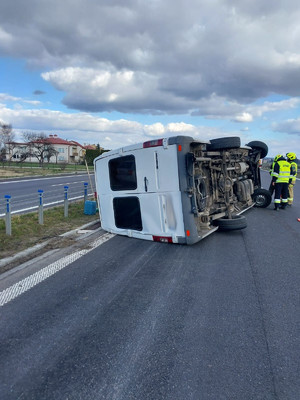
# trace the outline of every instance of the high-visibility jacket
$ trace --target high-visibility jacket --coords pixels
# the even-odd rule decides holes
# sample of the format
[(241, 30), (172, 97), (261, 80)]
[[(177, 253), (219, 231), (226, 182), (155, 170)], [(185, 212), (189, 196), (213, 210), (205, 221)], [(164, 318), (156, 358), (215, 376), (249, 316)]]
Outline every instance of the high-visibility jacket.
[(269, 171), (269, 173), (272, 177), (273, 175), (274, 167), (276, 162), (274, 160), (272, 164), (272, 165)]
[(297, 163), (293, 161), (290, 161), (291, 169), (291, 176), (292, 174), (291, 180), (292, 184), (295, 184), (297, 175)]
[(291, 171), (291, 164), (285, 160), (284, 159), (280, 160), (280, 159), (275, 163), (273, 173), (273, 180), (277, 183), (288, 183), (291, 178), (292, 178)]

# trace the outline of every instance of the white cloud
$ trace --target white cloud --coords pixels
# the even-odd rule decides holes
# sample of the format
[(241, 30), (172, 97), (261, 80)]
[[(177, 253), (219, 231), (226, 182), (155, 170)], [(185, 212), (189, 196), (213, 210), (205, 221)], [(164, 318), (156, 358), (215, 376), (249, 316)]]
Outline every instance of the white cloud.
[[(272, 127), (281, 133), (289, 132), (298, 135), (298, 118), (286, 121), (299, 107), (300, 79), (300, 4), (295, 0), (268, 2), (230, 0), (190, 0), (188, 7), (185, 0), (128, 0), (94, 1), (76, 0), (26, 1), (26, 8), (23, 0), (2, 0), (0, 4), (0, 56), (24, 60), (30, 71), (43, 71), (43, 89), (49, 85), (63, 93), (63, 103), (69, 108), (80, 112), (72, 114), (36, 109), (39, 103), (31, 103), (34, 99), (0, 94), (0, 116), (20, 129), (57, 130), (77, 135), (78, 140), (85, 137), (95, 143), (99, 137), (112, 146), (164, 135), (184, 134), (201, 138), (235, 135), (233, 121), (249, 125), (251, 131), (242, 130), (242, 135), (250, 137), (256, 126), (258, 135), (264, 135), (254, 122), (260, 121), (264, 129), (268, 129), (267, 125), (283, 116), (283, 121)], [(131, 121), (120, 118), (114, 121), (93, 116), (93, 112), (116, 112), (130, 115)], [(147, 118), (147, 125), (134, 121), (134, 114), (152, 115)], [(47, 91), (42, 99), (50, 103), (52, 90)], [(221, 128), (201, 127), (204, 117), (207, 125), (215, 125)], [(281, 100), (262, 102), (270, 95)], [(195, 116), (196, 124), (186, 124), (192, 120), (187, 115)], [(174, 120), (183, 122), (172, 122), (172, 115), (177, 115)], [(164, 114), (164, 125), (159, 119)]]
[(145, 125), (144, 130), (145, 134), (151, 136), (162, 136), (165, 134), (166, 130), (163, 124), (161, 123), (154, 123), (156, 124), (149, 125)]
[(218, 129), (198, 126), (187, 124), (183, 122), (169, 123), (165, 125), (159, 122), (148, 125), (144, 125), (135, 121), (121, 119), (113, 121), (86, 113), (69, 114), (57, 111), (43, 110), (9, 109), (3, 106), (0, 110), (0, 119), (4, 122), (8, 121), (12, 124), (14, 129), (20, 134), (27, 130), (38, 131), (42, 131), (46, 133), (57, 133), (61, 136), (84, 143), (88, 142), (93, 143), (98, 143), (107, 148), (113, 148), (122, 147), (129, 143), (135, 143), (143, 141), (153, 137), (166, 137), (180, 135), (186, 135), (205, 140), (212, 138), (232, 135)]
[(274, 131), (280, 132), (297, 135), (300, 136), (300, 118), (296, 119), (290, 119), (277, 123), (272, 124), (272, 127)]
[(0, 93), (0, 101), (6, 102), (9, 101), (18, 101), (21, 99), (18, 97), (12, 96), (8, 94), (4, 93)]
[(133, 109), (144, 113), (150, 110), (155, 110), (154, 99), (159, 98), (160, 94), (156, 91), (157, 79), (144, 72), (136, 72), (128, 70), (118, 71), (110, 66), (106, 66), (107, 69), (78, 68), (70, 67), (49, 72), (42, 73), (42, 77), (59, 90), (66, 92), (67, 94), (63, 101), (68, 107), (75, 108), (85, 111), (94, 111), (117, 110), (123, 112), (129, 112)]
[(268, 154), (268, 156), (273, 157), (278, 154), (285, 154), (292, 151), (296, 153), (298, 157), (300, 157), (300, 153), (299, 138), (293, 136), (289, 136), (284, 141), (279, 137), (273, 137), (275, 138), (269, 140), (268, 143), (269, 150), (271, 149)]
[(244, 112), (236, 116), (233, 120), (233, 121), (237, 122), (241, 122), (246, 123), (251, 122), (253, 121), (253, 117), (250, 113)]
[(167, 126), (168, 131), (173, 133), (184, 132), (186, 133), (191, 132), (191, 133), (194, 132), (195, 128), (193, 125), (184, 123), (185, 122), (182, 122), (178, 123), (169, 123)]
[(41, 102), (36, 100), (29, 100), (18, 97), (12, 96), (8, 94), (4, 93), (0, 93), (0, 101), (7, 102), (20, 102), (36, 106), (41, 105)]
[[(280, 147), (287, 152), (291, 148), (300, 154), (299, 139), (291, 140), (292, 135), (286, 135), (286, 139), (283, 144), (280, 137), (277, 139), (265, 139), (261, 136), (244, 129), (241, 131), (228, 131), (214, 127), (194, 125), (183, 122), (178, 122), (163, 124), (159, 121), (152, 124), (143, 124), (132, 120), (120, 119), (114, 121), (86, 113), (81, 113), (71, 114), (58, 111), (33, 109), (11, 109), (0, 103), (0, 121), (7, 123), (11, 123), (15, 131), (21, 139), (23, 131), (33, 131), (49, 133), (55, 133), (64, 138), (70, 140), (76, 140), (81, 143), (98, 143), (106, 149), (111, 149), (126, 146), (124, 145), (145, 141), (152, 137), (166, 137), (180, 135), (192, 136), (196, 139), (204, 141), (211, 139), (220, 137), (237, 136), (241, 137), (242, 144), (245, 144), (252, 140), (260, 140), (264, 141), (268, 144), (271, 156), (277, 154)], [(291, 120), (280, 126), (273, 126), (274, 130), (292, 133), (299, 135), (300, 131), (300, 120)]]
[(275, 102), (265, 101), (262, 105), (256, 106), (258, 105), (253, 105), (246, 107), (246, 111), (247, 111), (256, 117), (261, 117), (264, 113), (280, 111), (283, 110), (294, 109), (299, 106), (300, 100), (299, 98), (289, 98), (291, 99), (287, 99)]
[(13, 37), (13, 36), (6, 31), (0, 26), (0, 46), (5, 49), (8, 49), (10, 47)]
[[(266, 6), (258, 2), (218, 0), (190, 1), (188, 7), (184, 0), (162, 0), (143, 2), (138, 0), (105, 2), (67, 1), (51, 0), (51, 6), (46, 2), (26, 1), (26, 11), (22, 0), (5, 0), (0, 3), (0, 50), (3, 55), (25, 58), (30, 66), (39, 66), (44, 70), (43, 77), (58, 89), (66, 93), (64, 102), (68, 107), (83, 111), (118, 111), (126, 113), (182, 113), (193, 112), (213, 118), (218, 112), (207, 113), (203, 104), (214, 96), (225, 99), (227, 105), (222, 112), (239, 104), (248, 104), (274, 93), (296, 97), (300, 91), (300, 32), (299, 28), (300, 6), (296, 0), (289, 0)], [(253, 115), (251, 111), (238, 110), (230, 116), (246, 112)]]

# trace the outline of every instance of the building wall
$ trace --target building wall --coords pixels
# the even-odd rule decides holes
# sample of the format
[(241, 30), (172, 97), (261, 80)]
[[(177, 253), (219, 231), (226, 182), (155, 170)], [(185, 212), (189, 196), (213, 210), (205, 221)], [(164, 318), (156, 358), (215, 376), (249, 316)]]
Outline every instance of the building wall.
[[(49, 161), (51, 163), (67, 163), (69, 164), (82, 162), (84, 157), (84, 149), (77, 145), (73, 144), (67, 145), (69, 144), (55, 144), (54, 142), (53, 146), (58, 153), (57, 156), (52, 156)], [(17, 162), (20, 161), (20, 157), (23, 152), (26, 151), (27, 145), (24, 143), (19, 144), (12, 150), (13, 154), (11, 161)], [(25, 162), (38, 162), (38, 159), (34, 156), (30, 156), (23, 161)], [(7, 151), (8, 156), (7, 159), (11, 158), (11, 154)], [(43, 162), (48, 163), (48, 159)]]

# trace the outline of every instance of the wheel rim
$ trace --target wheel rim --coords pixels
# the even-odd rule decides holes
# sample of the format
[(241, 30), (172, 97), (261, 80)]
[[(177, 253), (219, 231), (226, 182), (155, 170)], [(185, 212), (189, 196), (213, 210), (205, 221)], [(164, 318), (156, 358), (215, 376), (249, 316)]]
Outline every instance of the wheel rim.
[(259, 206), (261, 206), (265, 204), (265, 196), (261, 194), (259, 196), (258, 194), (255, 198), (255, 203)]

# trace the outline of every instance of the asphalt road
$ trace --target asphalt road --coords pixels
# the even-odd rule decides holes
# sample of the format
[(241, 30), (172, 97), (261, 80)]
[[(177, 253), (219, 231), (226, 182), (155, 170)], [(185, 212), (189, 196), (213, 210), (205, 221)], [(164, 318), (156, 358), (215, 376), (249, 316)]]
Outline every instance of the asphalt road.
[(84, 192), (84, 182), (88, 182), (88, 195), (93, 194), (92, 186), (95, 191), (94, 174), (90, 174), (91, 184), (88, 174), (84, 174), (53, 176), (49, 177), (27, 178), (18, 178), (0, 181), (0, 216), (5, 215), (5, 202), (4, 195), (11, 195), (11, 207), (12, 213), (28, 212), (38, 208), (39, 200), (38, 190), (43, 190), (43, 200), (45, 208), (48, 205), (62, 204), (64, 200), (64, 186), (68, 186), (68, 197), (70, 200), (74, 199), (83, 198)]
[[(114, 236), (100, 245), (96, 245), (76, 260), (76, 250), (69, 251), (73, 257), (64, 269), (58, 253), (54, 253), (0, 278), (0, 292), (14, 285), (15, 292), (21, 288), (27, 275), (36, 284), (36, 272), (58, 259), (61, 270), (4, 304), (0, 309), (0, 357), (1, 375), (0, 398), (5, 399), (52, 399), (181, 400), (185, 399), (206, 400), (298, 400), (300, 391), (299, 360), (300, 349), (299, 340), (300, 234), (300, 186), (297, 182), (294, 207), (274, 213), (272, 205), (266, 209), (252, 209), (247, 212), (248, 227), (242, 231), (222, 233), (216, 232), (193, 246), (156, 243), (118, 236)], [(93, 241), (96, 235), (92, 235), (89, 242)]]

